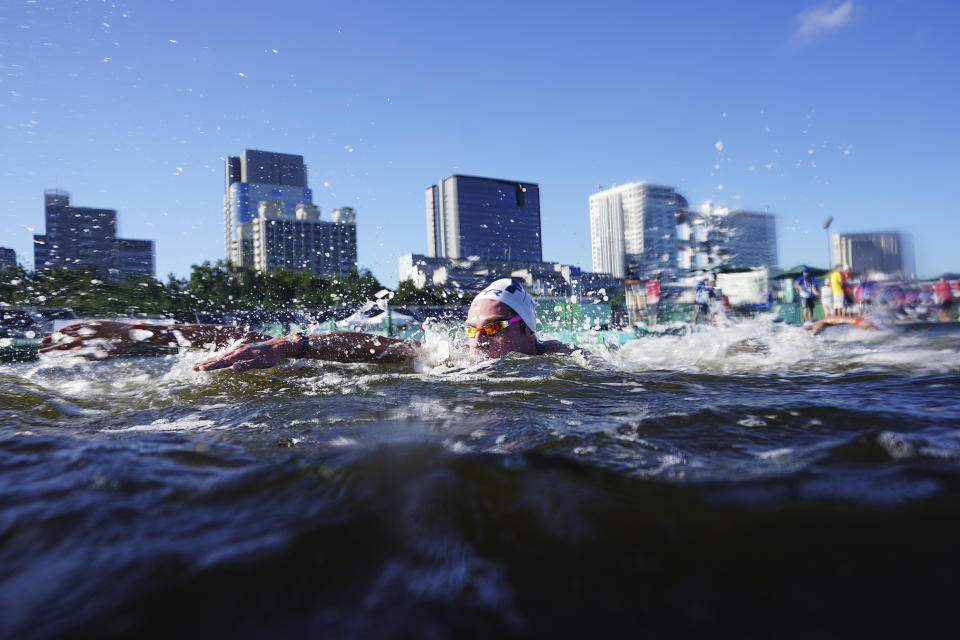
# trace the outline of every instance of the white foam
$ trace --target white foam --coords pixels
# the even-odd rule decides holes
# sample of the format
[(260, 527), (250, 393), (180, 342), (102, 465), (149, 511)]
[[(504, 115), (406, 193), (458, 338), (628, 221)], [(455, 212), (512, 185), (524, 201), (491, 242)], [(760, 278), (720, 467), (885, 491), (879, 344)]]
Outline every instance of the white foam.
[[(886, 331), (867, 331), (854, 327), (832, 327), (818, 336), (795, 327), (771, 322), (768, 318), (759, 318), (714, 326), (703, 326), (688, 334), (647, 336), (630, 341), (618, 349), (594, 348), (593, 361), (601, 361), (601, 366), (628, 371), (664, 370), (723, 374), (778, 373), (784, 371), (845, 372), (853, 368), (866, 367), (900, 373), (906, 368), (923, 373), (935, 374), (960, 371), (960, 334), (932, 337)], [(761, 344), (760, 350), (739, 349), (740, 344)]]
[(161, 432), (194, 431), (208, 429), (212, 427), (216, 424), (213, 420), (198, 418), (187, 418), (175, 420), (170, 420), (165, 418), (161, 418), (149, 424), (141, 425), (134, 425), (129, 427), (117, 429), (104, 429), (103, 432), (110, 433), (135, 432)]
[(777, 449), (757, 452), (756, 455), (759, 459), (768, 460), (780, 458), (793, 452), (793, 449), (789, 448), (779, 448)]

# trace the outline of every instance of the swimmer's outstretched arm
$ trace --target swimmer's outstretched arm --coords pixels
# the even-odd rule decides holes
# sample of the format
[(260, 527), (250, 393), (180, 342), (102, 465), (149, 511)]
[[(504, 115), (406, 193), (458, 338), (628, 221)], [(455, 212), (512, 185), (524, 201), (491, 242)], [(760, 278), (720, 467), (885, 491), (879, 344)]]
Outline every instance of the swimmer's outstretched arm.
[[(83, 351), (77, 354), (87, 358), (100, 359), (119, 356), (127, 352), (136, 345), (205, 348), (221, 348), (235, 341), (250, 343), (269, 339), (269, 337), (258, 333), (245, 331), (237, 326), (200, 324), (155, 324), (133, 323), (108, 320), (91, 320), (68, 325), (52, 336), (41, 338), (41, 344), (47, 346), (38, 350), (40, 354), (56, 351)], [(57, 334), (62, 338), (58, 341), (54, 341)]]
[(808, 327), (804, 327), (805, 330), (811, 331), (817, 336), (830, 326), (843, 325), (852, 325), (857, 326), (863, 329), (874, 330), (880, 329), (876, 325), (861, 317), (839, 316), (828, 316), (816, 322), (815, 322)]
[(552, 353), (569, 354), (581, 349), (564, 343), (556, 340), (551, 340), (538, 343), (538, 351), (543, 354)]
[(304, 339), (298, 334), (277, 337), (253, 344), (243, 344), (194, 366), (194, 370), (206, 371), (230, 367), (238, 371), (273, 367), (286, 358), (306, 358), (342, 362), (400, 362), (412, 359), (421, 353), (421, 343), (415, 340), (391, 338), (362, 333), (339, 331), (328, 331), (309, 335)]

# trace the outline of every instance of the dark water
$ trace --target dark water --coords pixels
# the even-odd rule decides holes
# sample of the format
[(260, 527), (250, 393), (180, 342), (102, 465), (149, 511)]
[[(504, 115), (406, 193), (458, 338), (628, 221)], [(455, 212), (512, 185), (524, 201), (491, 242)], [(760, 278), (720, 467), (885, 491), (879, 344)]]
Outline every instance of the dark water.
[[(426, 360), (408, 368), (295, 362), (267, 372), (198, 374), (189, 369), (199, 354), (90, 363), (64, 358), (0, 367), (0, 636), (15, 638), (71, 636), (168, 636), (395, 638), (594, 636), (671, 637), (684, 634), (807, 637), (899, 636), (930, 633), (955, 626), (960, 536), (960, 336), (953, 331), (872, 334), (835, 329), (821, 337), (756, 324), (632, 342), (616, 352), (597, 347), (593, 357), (514, 357), (478, 364), (441, 362), (446, 345), (437, 343)], [(765, 352), (726, 355), (729, 344), (756, 335), (769, 347)]]

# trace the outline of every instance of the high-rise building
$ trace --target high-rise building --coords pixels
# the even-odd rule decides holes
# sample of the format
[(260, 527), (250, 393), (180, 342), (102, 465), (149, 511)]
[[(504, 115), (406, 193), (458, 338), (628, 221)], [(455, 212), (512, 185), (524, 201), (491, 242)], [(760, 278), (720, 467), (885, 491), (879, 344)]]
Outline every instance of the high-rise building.
[(775, 267), (778, 263), (776, 224), (776, 217), (773, 213), (747, 211), (718, 206), (708, 201), (702, 205), (698, 211), (681, 211), (678, 220), (678, 266), (685, 268), (724, 264), (750, 268), (763, 266)]
[(44, 192), (45, 212), (45, 235), (34, 235), (34, 261), (36, 269), (93, 266), (103, 277), (120, 278), (130, 275), (154, 275), (154, 244), (152, 240), (136, 240), (117, 238), (116, 233), (117, 214), (115, 210), (70, 206), (69, 192), (53, 189)]
[(912, 237), (908, 234), (897, 231), (874, 232), (839, 234), (832, 234), (831, 241), (833, 263), (849, 266), (854, 272), (860, 274), (870, 272), (875, 274), (894, 275), (905, 277), (916, 276), (916, 270)]
[(118, 268), (121, 274), (135, 274), (154, 275), (154, 244), (152, 240), (129, 239), (117, 239)]
[(268, 272), (278, 268), (328, 275), (341, 275), (357, 270), (357, 248), (355, 214), (351, 208), (334, 209), (332, 222), (321, 221), (319, 209), (315, 205), (299, 204), (293, 217), (286, 215), (279, 202), (262, 201), (259, 206), (259, 214), (252, 227), (253, 265), (257, 270)]
[(225, 252), (227, 260), (238, 266), (254, 266), (253, 237), (253, 226), (259, 215), (260, 202), (278, 203), (285, 215), (295, 220), (297, 205), (312, 205), (312, 192), (307, 186), (306, 168), (302, 156), (245, 149), (239, 157), (228, 157), (225, 164), (226, 182), (224, 206)]
[(14, 250), (9, 248), (0, 247), (0, 269), (10, 266), (16, 266), (16, 254)]
[(455, 259), (474, 257), (489, 260), (524, 261), (542, 261), (542, 253), (539, 187), (533, 183), (460, 175), (451, 175), (426, 189), (426, 211), (428, 256)]
[(687, 200), (671, 187), (651, 185), (641, 182), (632, 182), (591, 194), (589, 201), (593, 271), (610, 273), (619, 278), (626, 277), (628, 264), (635, 262), (641, 272), (672, 271), (676, 269), (677, 243), (676, 231), (678, 211), (687, 208)]
[(329, 222), (320, 219), (320, 209), (312, 203), (312, 192), (307, 185), (306, 167), (302, 156), (246, 149), (240, 156), (228, 158), (226, 162), (226, 189), (224, 201), (225, 248), (228, 261), (238, 266), (250, 266), (262, 271), (281, 268), (327, 275), (339, 275), (357, 269), (357, 250), (355, 212), (350, 208), (335, 209)]
[(743, 267), (773, 267), (778, 265), (776, 218), (773, 213), (739, 210), (731, 210), (725, 215), (726, 263)]

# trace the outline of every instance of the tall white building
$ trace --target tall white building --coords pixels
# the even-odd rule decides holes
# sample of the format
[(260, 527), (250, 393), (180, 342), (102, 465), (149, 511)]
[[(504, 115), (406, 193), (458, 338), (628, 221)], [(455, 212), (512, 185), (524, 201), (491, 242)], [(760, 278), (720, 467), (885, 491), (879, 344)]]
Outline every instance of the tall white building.
[(635, 261), (643, 274), (658, 271), (670, 271), (676, 268), (677, 244), (677, 213), (689, 207), (686, 199), (671, 187), (652, 185), (641, 182), (631, 182), (592, 194), (589, 199), (592, 260), (593, 271), (608, 273), (620, 278), (626, 277), (628, 264)]

